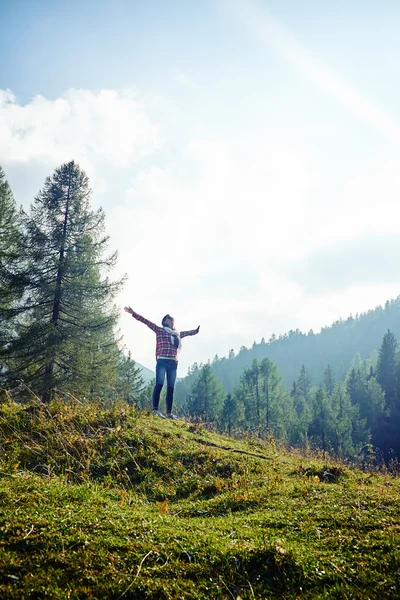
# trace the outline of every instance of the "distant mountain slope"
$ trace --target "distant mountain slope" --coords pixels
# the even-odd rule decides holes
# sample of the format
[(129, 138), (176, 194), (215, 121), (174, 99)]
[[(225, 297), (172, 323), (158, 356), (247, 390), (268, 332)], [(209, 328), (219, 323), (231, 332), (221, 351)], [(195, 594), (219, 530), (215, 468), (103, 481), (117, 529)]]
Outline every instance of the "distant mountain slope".
[(136, 366), (142, 370), (142, 375), (143, 379), (146, 384), (150, 383), (155, 377), (155, 372), (135, 361)]
[(227, 392), (232, 392), (244, 370), (255, 359), (269, 358), (278, 365), (288, 389), (300, 374), (301, 365), (305, 364), (314, 385), (321, 384), (325, 368), (329, 363), (336, 379), (343, 379), (348, 368), (357, 351), (363, 359), (369, 358), (374, 350), (379, 350), (384, 335), (389, 328), (400, 342), (400, 296), (395, 299), (366, 313), (354, 317), (350, 316), (346, 321), (338, 320), (329, 327), (322, 328), (320, 333), (314, 334), (311, 330), (307, 335), (298, 330), (289, 332), (283, 336), (272, 337), (269, 341), (254, 345), (249, 349), (243, 347), (236, 356), (216, 360), (211, 364), (216, 375), (222, 382)]

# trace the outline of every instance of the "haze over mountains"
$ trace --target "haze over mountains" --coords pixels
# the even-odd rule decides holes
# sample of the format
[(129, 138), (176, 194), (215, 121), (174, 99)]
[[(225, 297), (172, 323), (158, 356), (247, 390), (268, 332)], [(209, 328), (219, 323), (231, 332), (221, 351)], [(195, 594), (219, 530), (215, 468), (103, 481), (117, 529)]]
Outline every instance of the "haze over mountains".
[(305, 365), (314, 385), (321, 384), (325, 368), (329, 364), (336, 379), (343, 379), (354, 357), (359, 353), (362, 359), (370, 359), (376, 362), (379, 348), (388, 328), (400, 339), (400, 295), (397, 298), (386, 302), (385, 306), (379, 306), (360, 315), (350, 316), (345, 320), (337, 320), (332, 325), (325, 327), (317, 334), (311, 330), (306, 334), (299, 330), (287, 332), (283, 335), (273, 336), (266, 342), (263, 338), (260, 343), (256, 343), (250, 348), (232, 349), (228, 357), (220, 358), (216, 356), (211, 361), (213, 371), (228, 393), (232, 393), (245, 367), (250, 365), (254, 359), (268, 358), (276, 364), (283, 377), (285, 385), (289, 388), (298, 376), (302, 365)]
[(155, 377), (155, 372), (135, 361), (136, 362), (136, 366), (140, 368), (142, 372), (142, 377), (145, 384), (147, 384), (151, 382)]

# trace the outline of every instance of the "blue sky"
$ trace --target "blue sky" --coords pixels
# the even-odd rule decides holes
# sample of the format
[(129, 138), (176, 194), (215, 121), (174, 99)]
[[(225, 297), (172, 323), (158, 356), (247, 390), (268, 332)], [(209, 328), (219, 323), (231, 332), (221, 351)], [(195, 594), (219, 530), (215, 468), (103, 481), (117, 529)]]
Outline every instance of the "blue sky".
[[(28, 205), (46, 176), (63, 161), (75, 158), (88, 173), (94, 192), (94, 202), (105, 207), (112, 246), (120, 251), (119, 272), (128, 272), (129, 281), (119, 300), (156, 322), (169, 311), (182, 329), (202, 324), (201, 335), (187, 342), (181, 354), (181, 376), (194, 361), (202, 361), (296, 327), (316, 331), (340, 317), (368, 309), (399, 294), (399, 210), (400, 80), (398, 73), (400, 6), (399, 2), (290, 0), (249, 0), (93, 1), (1, 0), (0, 31), (0, 160), (19, 202)], [(154, 367), (154, 335), (122, 314), (121, 325), (127, 345), (139, 362)]]

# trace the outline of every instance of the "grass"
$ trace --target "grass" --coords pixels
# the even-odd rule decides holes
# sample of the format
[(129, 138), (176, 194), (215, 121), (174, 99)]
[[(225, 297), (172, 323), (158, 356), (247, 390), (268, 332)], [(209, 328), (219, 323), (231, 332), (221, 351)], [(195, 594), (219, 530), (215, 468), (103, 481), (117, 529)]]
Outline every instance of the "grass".
[(338, 463), (277, 448), (274, 441), (234, 440), (190, 424), (157, 419), (120, 404), (108, 412), (97, 406), (56, 402), (47, 407), (38, 404), (20, 405), (9, 402), (0, 405), (0, 598), (167, 599), (356, 598), (400, 598), (400, 552), (399, 479), (380, 473), (365, 473)]

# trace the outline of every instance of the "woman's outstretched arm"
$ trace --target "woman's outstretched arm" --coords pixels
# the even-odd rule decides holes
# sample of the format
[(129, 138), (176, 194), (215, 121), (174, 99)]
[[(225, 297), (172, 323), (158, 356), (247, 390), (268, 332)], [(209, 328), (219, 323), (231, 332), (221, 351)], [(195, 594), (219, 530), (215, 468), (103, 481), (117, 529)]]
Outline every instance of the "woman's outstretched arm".
[(184, 331), (180, 332), (180, 337), (182, 338), (187, 336), (191, 336), (195, 335), (199, 333), (200, 325), (196, 328), (197, 329), (186, 331)]
[(156, 332), (162, 328), (153, 323), (137, 313), (133, 311), (131, 307), (125, 307), (124, 310), (130, 314), (137, 320), (143, 323), (149, 327), (151, 329)]

